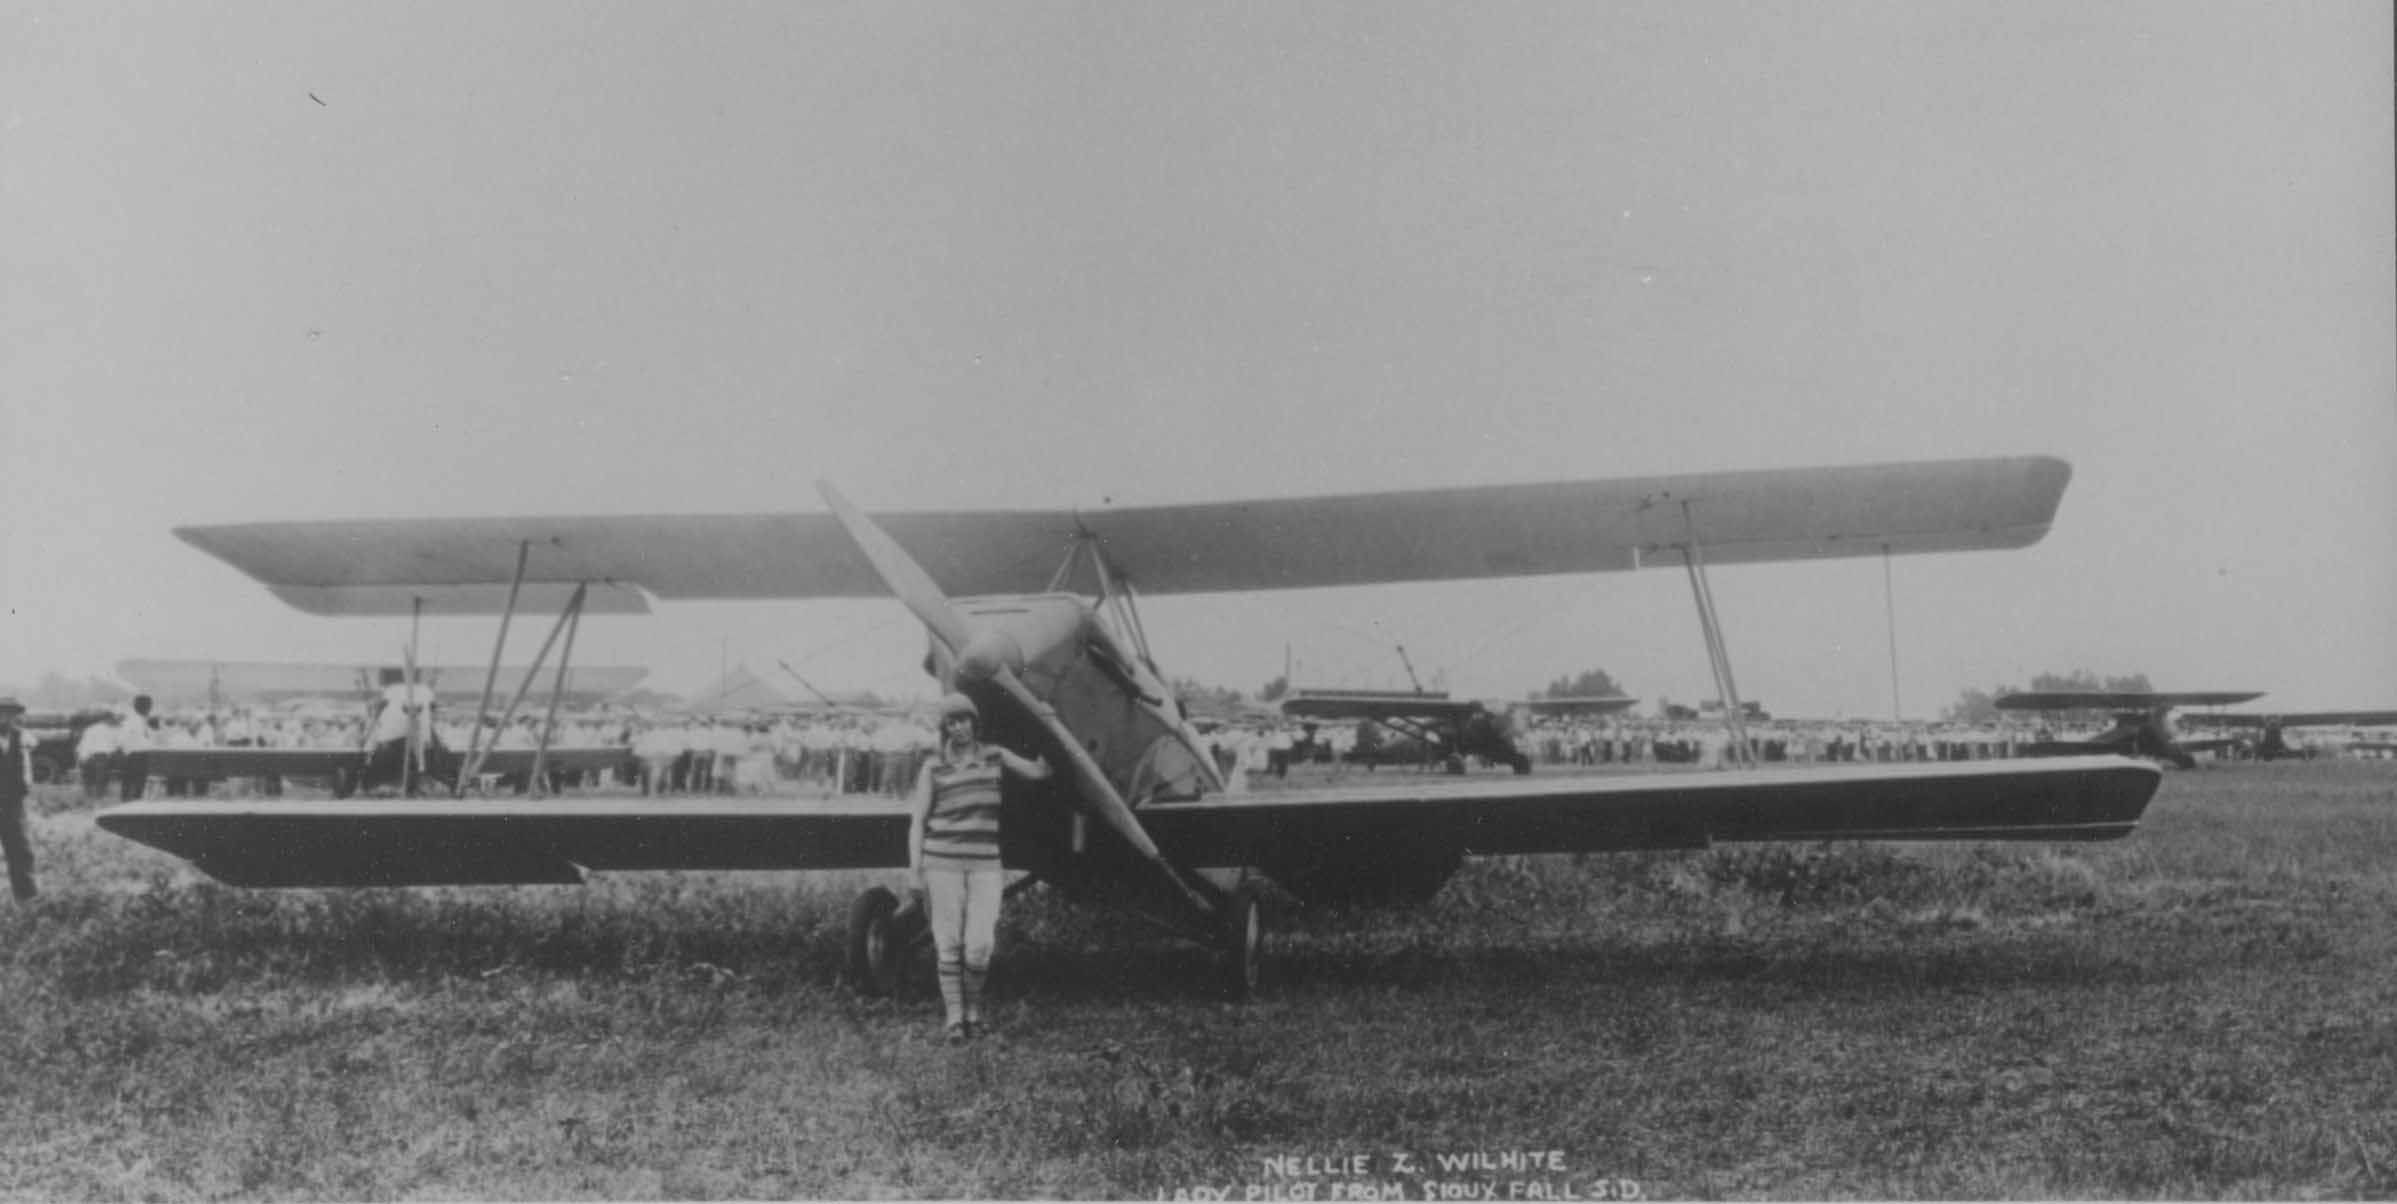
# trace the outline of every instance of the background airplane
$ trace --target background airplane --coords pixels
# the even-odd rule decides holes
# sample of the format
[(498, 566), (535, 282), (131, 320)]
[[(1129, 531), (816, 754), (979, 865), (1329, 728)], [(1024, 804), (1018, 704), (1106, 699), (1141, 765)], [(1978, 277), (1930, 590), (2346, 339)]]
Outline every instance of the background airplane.
[[(1677, 567), (1702, 583), (1703, 565), (2026, 546), (2048, 530), (2070, 471), (2060, 460), (2024, 457), (1076, 511), (910, 513), (869, 518), (825, 486), (830, 514), (317, 522), (188, 529), (178, 532), (307, 610), (341, 615), (439, 610), (510, 614), (519, 598), (564, 599), (563, 624), (595, 596), (607, 607), (642, 609), (648, 594), (675, 598), (894, 595), (927, 627), (931, 675), (977, 700), (992, 740), (1046, 756), (1060, 771), (1045, 782), (1012, 784), (1003, 803), (1006, 862), (1075, 896), (1138, 910), (1217, 948), (1232, 993), (1254, 989), (1262, 950), (1261, 879), (1271, 878), (1306, 900), (1423, 897), (1438, 889), (1466, 855), (1695, 847), (1726, 840), (2115, 838), (2131, 832), (2159, 779), (2154, 767), (2112, 756), (2014, 764), (1899, 765), (1533, 781), (1381, 782), (1366, 788), (1231, 795), (1154, 665), (1134, 590), (1156, 594)], [(224, 882), (260, 886), (576, 883), (592, 870), (894, 868), (907, 864), (907, 813), (896, 801), (763, 798), (648, 801), (603, 799), (130, 804), (100, 814), (103, 828), (178, 854)], [(919, 924), (880, 886), (858, 896), (850, 918), (851, 975), (864, 990), (887, 990)]]
[(2164, 761), (2185, 769), (2195, 769), (2197, 752), (2226, 750), (2233, 742), (2229, 737), (2192, 739), (2182, 736), (2171, 715), (2179, 707), (2235, 705), (2262, 697), (2262, 691), (2160, 692), (2046, 691), (2007, 694), (1994, 701), (1999, 709), (2050, 712), (2108, 713), (2114, 726), (2087, 741), (2041, 741), (2022, 746), (2022, 756), (2083, 755), (2100, 751)]
[[(1618, 713), (1636, 705), (1637, 699), (1619, 695), (1498, 702), (1451, 698), (1446, 692), (1300, 689), (1280, 702), (1282, 714), (1299, 719), (1359, 721), (1361, 736), (1350, 757), (1365, 764), (1439, 764), (1450, 774), (1463, 774), (1470, 757), (1509, 767), (1517, 774), (1529, 774), (1532, 762), (1516, 743), (1512, 710), (1520, 709), (1547, 715)], [(1368, 738), (1368, 723), (1397, 733)]]
[(2312, 727), (2378, 727), (2397, 725), (2397, 710), (2354, 710), (2341, 711), (2294, 712), (2271, 714), (2220, 712), (2189, 715), (2184, 721), (2191, 725), (2228, 729), (2254, 734), (2251, 740), (2243, 737), (2238, 744), (2255, 759), (2267, 761), (2311, 756), (2310, 749), (2291, 744), (2285, 734), (2288, 730)]

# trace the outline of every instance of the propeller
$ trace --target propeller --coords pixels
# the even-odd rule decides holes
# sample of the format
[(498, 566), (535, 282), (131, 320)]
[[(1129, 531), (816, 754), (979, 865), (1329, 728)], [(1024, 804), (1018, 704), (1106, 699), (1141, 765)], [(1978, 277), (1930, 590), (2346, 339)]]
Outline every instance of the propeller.
[(954, 656), (960, 678), (993, 686), (1038, 722), (1062, 751), (1083, 806), (1158, 868), (1186, 900), (1208, 915), (1214, 910), (1168, 862), (1094, 759), (1048, 703), (1031, 692), (1015, 671), (1024, 660), (1021, 648), (1002, 631), (975, 629), (975, 625), (956, 609), (927, 571), (900, 545), (828, 482), (818, 481), (818, 489), (838, 521), (889, 588)]

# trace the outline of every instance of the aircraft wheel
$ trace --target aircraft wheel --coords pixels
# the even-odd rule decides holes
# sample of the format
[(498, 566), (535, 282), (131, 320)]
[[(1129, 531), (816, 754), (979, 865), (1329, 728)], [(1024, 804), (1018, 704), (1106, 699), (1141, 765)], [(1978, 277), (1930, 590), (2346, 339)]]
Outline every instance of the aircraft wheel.
[(1263, 953), (1264, 920), (1255, 883), (1243, 882), (1232, 891), (1226, 901), (1219, 931), (1220, 981), (1227, 996), (1232, 1002), (1244, 1002), (1254, 997), (1260, 985)]
[(875, 887), (862, 892), (854, 901), (849, 913), (846, 967), (852, 989), (863, 996), (880, 997), (895, 994), (900, 976), (900, 956), (906, 945), (896, 918), (899, 908), (897, 897), (887, 888)]

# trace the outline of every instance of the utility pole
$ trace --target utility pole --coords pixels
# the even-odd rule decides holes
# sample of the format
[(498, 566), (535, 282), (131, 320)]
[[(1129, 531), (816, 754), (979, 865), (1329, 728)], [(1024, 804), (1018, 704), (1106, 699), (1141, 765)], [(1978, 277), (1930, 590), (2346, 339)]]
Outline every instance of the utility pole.
[(1895, 630), (1894, 589), (1891, 564), (1892, 558), (1890, 545), (1884, 542), (1885, 603), (1892, 695), (1892, 721), (1902, 721), (1902, 710), (1899, 679), (1898, 645)]

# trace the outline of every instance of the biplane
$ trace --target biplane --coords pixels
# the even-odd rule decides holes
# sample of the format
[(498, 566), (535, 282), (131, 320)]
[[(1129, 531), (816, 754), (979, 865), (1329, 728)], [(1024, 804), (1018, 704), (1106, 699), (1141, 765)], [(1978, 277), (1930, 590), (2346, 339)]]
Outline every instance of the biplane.
[(1395, 733), (1396, 739), (1360, 740), (1351, 755), (1370, 764), (1438, 765), (1450, 774), (1464, 774), (1470, 758), (1508, 767), (1518, 775), (1531, 772), (1531, 759), (1516, 743), (1513, 710), (1553, 715), (1614, 714), (1636, 705), (1637, 700), (1623, 695), (1492, 702), (1453, 698), (1444, 692), (1301, 689), (1284, 698), (1279, 705), (1283, 715), (1304, 720), (1356, 721)]
[[(644, 612), (650, 599), (897, 597), (927, 628), (929, 674), (980, 705), (988, 739), (1045, 756), (1059, 771), (1043, 782), (1011, 782), (1003, 802), (1003, 856), (1010, 866), (1071, 896), (1137, 911), (1216, 950), (1227, 990), (1243, 996), (1257, 985), (1265, 929), (1259, 901), (1268, 878), (1309, 900), (1428, 896), (1470, 855), (1702, 847), (1718, 841), (2109, 839), (2131, 832), (2159, 781), (2155, 767), (2112, 755), (2007, 765), (1898, 765), (1570, 779), (1380, 780), (1368, 787), (1232, 795), (1175, 701), (1140, 623), (1139, 596), (1671, 568), (1688, 572), (1714, 658), (1725, 647), (1709, 600), (1708, 565), (2026, 547), (2047, 532), (2071, 470), (2061, 459), (2024, 457), (1477, 487), (1077, 511), (861, 512), (826, 484), (824, 513), (264, 523), (177, 531), (303, 610), (322, 615), (499, 614), (500, 642), (520, 606), (555, 604), (568, 647), (584, 612)], [(743, 798), (656, 801), (607, 798), (131, 803), (100, 813), (102, 828), (181, 856), (220, 881), (255, 887), (580, 882), (592, 871), (904, 868), (909, 817), (899, 800)], [(849, 919), (849, 978), (865, 992), (888, 991), (922, 923), (888, 888), (858, 895)]]
[(2300, 759), (2312, 756), (2311, 747), (2290, 742), (2286, 734), (2289, 730), (2316, 727), (2383, 727), (2397, 724), (2397, 710), (2354, 710), (2340, 711), (2291, 712), (2272, 714), (2231, 712), (2205, 713), (2187, 716), (2187, 723), (2240, 731), (2237, 748), (2244, 755), (2256, 760)]
[(2117, 691), (2042, 691), (2010, 693), (1994, 700), (1998, 709), (2050, 712), (2102, 712), (2110, 715), (2113, 726), (2084, 742), (2044, 740), (2022, 746), (2021, 755), (2035, 757), (2084, 755), (2095, 751), (2166, 762), (2187, 770), (2197, 768), (2196, 753), (2229, 749), (2235, 742), (2229, 737), (2184, 737), (2172, 713), (2179, 708), (2235, 705), (2264, 696), (2262, 691), (2132, 692)]

